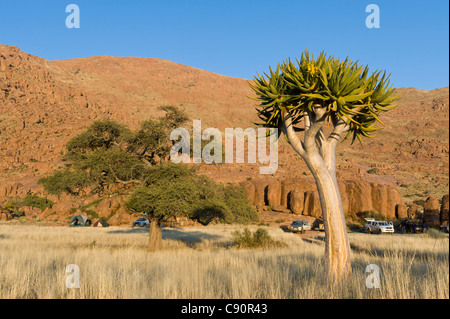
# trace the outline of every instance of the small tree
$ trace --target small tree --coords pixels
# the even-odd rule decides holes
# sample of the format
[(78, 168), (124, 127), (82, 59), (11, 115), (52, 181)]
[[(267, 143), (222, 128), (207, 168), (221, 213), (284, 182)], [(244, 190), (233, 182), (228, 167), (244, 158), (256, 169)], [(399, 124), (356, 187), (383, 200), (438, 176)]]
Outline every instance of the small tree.
[[(327, 56), (323, 51), (317, 59), (305, 51), (296, 65), (289, 59), (278, 65), (276, 70), (262, 76), (258, 74), (250, 85), (257, 96), (256, 100), (261, 102), (258, 111), (262, 126), (275, 128), (284, 133), (288, 142), (303, 159), (312, 173), (317, 185), (323, 215), (326, 238), (325, 253), (326, 278), (330, 284), (351, 274), (350, 250), (341, 198), (336, 177), (336, 158), (335, 151), (339, 142), (349, 136), (362, 142), (362, 137), (371, 137), (371, 132), (379, 130), (374, 124), (378, 123), (383, 124), (378, 115), (394, 108), (392, 104), (398, 97), (391, 97), (393, 91), (385, 72), (377, 71), (369, 75), (369, 68), (360, 66), (347, 58), (343, 61), (337, 58)], [(297, 132), (304, 132), (303, 141)]]
[(180, 216), (196, 219), (203, 223), (207, 224), (216, 218), (224, 223), (245, 223), (258, 220), (257, 214), (248, 204), (248, 200), (242, 191), (233, 186), (225, 186), (214, 182), (205, 176), (197, 175), (195, 169), (179, 164), (170, 164), (154, 167), (150, 170), (145, 184), (134, 190), (127, 203), (128, 207), (138, 212), (146, 213), (150, 221), (150, 236), (149, 247), (150, 251), (156, 251), (162, 249), (162, 242), (161, 221)]

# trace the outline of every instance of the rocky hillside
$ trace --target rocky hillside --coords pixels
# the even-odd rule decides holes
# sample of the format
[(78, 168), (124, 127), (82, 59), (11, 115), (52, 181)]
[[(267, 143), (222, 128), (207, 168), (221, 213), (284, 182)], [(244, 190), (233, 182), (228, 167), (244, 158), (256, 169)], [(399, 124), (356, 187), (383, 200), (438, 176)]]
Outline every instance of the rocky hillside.
[[(95, 120), (109, 118), (119, 121), (134, 129), (145, 119), (161, 115), (157, 109), (161, 105), (174, 105), (183, 107), (192, 119), (202, 119), (202, 127), (216, 127), (222, 130), (226, 127), (252, 127), (257, 120), (254, 101), (247, 98), (253, 94), (245, 79), (232, 78), (159, 59), (101, 56), (58, 61), (51, 61), (25, 53), (14, 47), (0, 45), (0, 204), (12, 197), (20, 197), (29, 194), (42, 194), (42, 190), (36, 182), (38, 178), (47, 174), (59, 166), (65, 143)], [(382, 117), (387, 127), (374, 138), (367, 141), (364, 147), (344, 141), (338, 148), (339, 179), (344, 182), (361, 181), (370, 185), (386, 185), (400, 192), (406, 204), (423, 201), (431, 195), (439, 199), (448, 192), (449, 136), (449, 87), (428, 91), (411, 88), (400, 88), (396, 90), (402, 97), (397, 108)], [(201, 171), (217, 180), (225, 182), (242, 182), (261, 179), (257, 165), (243, 164), (235, 165), (223, 164), (214, 166), (202, 165)], [(288, 178), (308, 178), (309, 173), (301, 160), (285, 142), (281, 140), (279, 156), (279, 169), (270, 179), (282, 181)]]

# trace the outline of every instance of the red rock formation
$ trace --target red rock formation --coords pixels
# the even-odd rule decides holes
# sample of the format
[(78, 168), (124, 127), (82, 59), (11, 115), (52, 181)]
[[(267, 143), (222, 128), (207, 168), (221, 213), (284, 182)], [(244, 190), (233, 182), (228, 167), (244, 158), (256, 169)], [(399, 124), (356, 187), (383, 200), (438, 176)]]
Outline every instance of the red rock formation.
[(428, 227), (440, 228), (440, 212), (439, 201), (435, 198), (433, 196), (429, 196), (431, 197), (428, 197), (424, 204), (424, 213), (423, 218), (425, 223), (427, 223)]

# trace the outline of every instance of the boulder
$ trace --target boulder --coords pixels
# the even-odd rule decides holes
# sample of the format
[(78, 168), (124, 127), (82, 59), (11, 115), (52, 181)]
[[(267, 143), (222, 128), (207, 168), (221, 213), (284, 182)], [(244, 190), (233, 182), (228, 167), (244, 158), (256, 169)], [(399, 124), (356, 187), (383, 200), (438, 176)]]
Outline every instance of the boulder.
[(42, 210), (38, 208), (33, 207), (29, 207), (27, 206), (21, 208), (24, 212), (25, 216), (30, 219), (34, 217), (39, 216), (42, 212)]
[(131, 214), (125, 212), (124, 208), (119, 208), (117, 212), (111, 217), (107, 220), (108, 224), (111, 226), (116, 226), (127, 225), (131, 226), (136, 219), (136, 217)]
[(106, 219), (110, 217), (114, 211), (116, 211), (120, 206), (120, 205), (119, 201), (115, 198), (106, 198), (100, 202), (97, 206), (95, 212), (99, 219), (100, 218)]
[(424, 204), (424, 211), (423, 218), (424, 222), (429, 226), (427, 227), (439, 228), (440, 226), (440, 210), (439, 201), (435, 198), (433, 196), (429, 196), (431, 197), (428, 197)]
[(272, 206), (273, 207), (281, 205), (281, 181), (277, 180), (275, 180), (270, 183), (267, 188), (267, 199), (268, 205)]
[(370, 184), (366, 182), (362, 181), (348, 181), (346, 184), (346, 192), (348, 199), (348, 210), (347, 214), (353, 218), (357, 218), (357, 214), (364, 211), (373, 210), (372, 203), (372, 188)]
[(316, 184), (312, 178), (308, 178), (287, 178), (282, 181), (281, 194), (281, 204), (285, 207), (289, 208), (289, 199), (290, 195), (293, 191), (297, 189), (303, 193), (307, 191), (313, 191), (317, 190)]
[(316, 218), (320, 218), (322, 217), (322, 213), (320, 203), (319, 195), (317, 191), (307, 191), (305, 194), (305, 198), (303, 215), (306, 215), (311, 216)]
[(371, 187), (372, 187), (371, 191), (373, 211), (375, 211), (386, 217), (388, 216), (388, 185), (383, 184), (371, 183)]
[(387, 186), (387, 208), (386, 215), (382, 214), (388, 219), (391, 220), (395, 218), (396, 206), (399, 205), (404, 204), (401, 194), (395, 187), (391, 186)]
[(295, 214), (301, 214), (303, 213), (304, 205), (304, 192), (299, 190), (300, 189), (295, 189), (289, 193), (289, 207), (291, 211)]
[(449, 222), (449, 196), (448, 194), (444, 196), (443, 197), (441, 202), (440, 213), (440, 217), (441, 223), (448, 222)]
[[(61, 216), (69, 216), (72, 212), (72, 211), (80, 206), (77, 202), (70, 200), (66, 200), (68, 201), (62, 201), (55, 204), (52, 207), (47, 213), (47, 217), (48, 216), (55, 214)], [(44, 212), (48, 210), (46, 208), (46, 210)]]
[(395, 214), (397, 219), (404, 219), (408, 217), (408, 206), (407, 208), (406, 204), (402, 203), (403, 204), (397, 204), (396, 206), (396, 210)]
[(12, 215), (8, 212), (0, 212), (0, 221), (8, 221), (12, 219)]
[(421, 216), (421, 214), (419, 210), (419, 206), (417, 204), (413, 203), (408, 207), (407, 213), (408, 217), (409, 218), (414, 219), (422, 217)]
[(254, 201), (254, 205), (257, 206), (262, 207), (266, 205), (266, 189), (267, 185), (265, 181), (257, 180), (252, 182), (255, 188)]

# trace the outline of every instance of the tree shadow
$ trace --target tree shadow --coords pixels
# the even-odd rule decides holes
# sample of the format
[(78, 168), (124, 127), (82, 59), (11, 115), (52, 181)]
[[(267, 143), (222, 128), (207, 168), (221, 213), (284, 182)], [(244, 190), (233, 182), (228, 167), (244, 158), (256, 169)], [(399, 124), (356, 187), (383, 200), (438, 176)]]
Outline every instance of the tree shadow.
[(325, 238), (320, 236), (314, 236), (316, 237), (312, 237), (302, 238), (303, 241), (308, 243), (317, 245), (322, 246), (324, 244), (325, 240)]
[(108, 234), (134, 234), (145, 233), (149, 233), (149, 228), (141, 227), (137, 228), (131, 228), (116, 230), (112, 230), (108, 231)]
[(164, 228), (162, 234), (163, 239), (169, 239), (181, 241), (187, 244), (197, 244), (205, 240), (217, 240), (225, 238), (219, 235), (214, 235), (198, 231), (184, 231), (178, 228)]
[[(192, 246), (200, 243), (206, 240), (218, 240), (226, 238), (220, 235), (215, 235), (206, 233), (199, 231), (195, 231), (183, 230), (183, 228), (173, 227), (161, 227), (162, 235), (162, 239), (174, 240), (183, 242), (189, 246)], [(149, 233), (149, 228), (126, 228), (128, 229), (112, 230), (107, 233), (109, 234), (145, 234), (147, 237)]]

